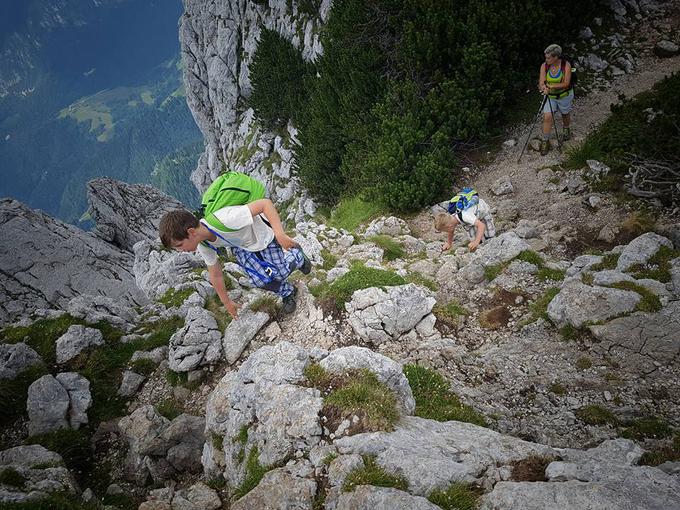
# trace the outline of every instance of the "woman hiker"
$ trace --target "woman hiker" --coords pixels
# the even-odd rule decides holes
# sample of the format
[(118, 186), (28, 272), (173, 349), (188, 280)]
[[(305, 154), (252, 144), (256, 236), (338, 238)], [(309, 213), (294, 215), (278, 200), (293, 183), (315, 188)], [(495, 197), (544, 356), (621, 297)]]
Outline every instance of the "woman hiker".
[(559, 111), (562, 115), (563, 129), (563, 142), (571, 138), (570, 125), (570, 114), (573, 104), (574, 93), (571, 84), (572, 69), (570, 64), (567, 60), (562, 58), (562, 48), (556, 44), (551, 44), (544, 50), (545, 62), (541, 65), (538, 86), (539, 91), (547, 97), (543, 110), (543, 135), (540, 146), (540, 155), (546, 155), (549, 150), (549, 137), (553, 122), (553, 115)]

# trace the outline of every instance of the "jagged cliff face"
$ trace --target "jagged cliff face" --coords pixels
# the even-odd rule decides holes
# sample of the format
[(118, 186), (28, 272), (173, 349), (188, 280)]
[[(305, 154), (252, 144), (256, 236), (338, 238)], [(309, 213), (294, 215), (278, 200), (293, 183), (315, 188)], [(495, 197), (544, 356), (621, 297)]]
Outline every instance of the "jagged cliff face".
[(221, 171), (223, 161), (229, 169), (244, 171), (261, 179), (266, 183), (273, 199), (280, 203), (296, 200), (296, 211), (311, 212), (312, 205), (303, 192), (299, 194), (297, 182), (290, 179), (293, 157), (290, 147), (296, 142), (294, 126), (289, 125), (286, 138), (262, 131), (258, 126), (252, 111), (243, 104), (252, 91), (249, 75), (249, 65), (253, 58), (262, 28), (274, 29), (299, 49), (306, 60), (313, 60), (323, 53), (318, 33), (330, 10), (332, 0), (323, 0), (317, 16), (312, 17), (298, 12), (297, 1), (271, 0), (267, 5), (245, 0), (184, 0), (185, 12), (180, 20), (180, 40), (184, 64), (184, 78), (188, 104), (205, 138), (206, 148), (191, 179), (200, 191), (204, 190)]

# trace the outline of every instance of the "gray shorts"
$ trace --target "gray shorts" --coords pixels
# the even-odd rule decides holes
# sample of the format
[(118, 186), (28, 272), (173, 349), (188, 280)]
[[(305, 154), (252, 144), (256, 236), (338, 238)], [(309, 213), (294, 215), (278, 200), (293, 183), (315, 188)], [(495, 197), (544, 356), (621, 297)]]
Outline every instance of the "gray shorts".
[(573, 106), (574, 93), (572, 89), (568, 95), (560, 99), (556, 99), (548, 98), (545, 104), (543, 109), (543, 113), (551, 113), (551, 107), (554, 114), (559, 111), (562, 115), (569, 114)]

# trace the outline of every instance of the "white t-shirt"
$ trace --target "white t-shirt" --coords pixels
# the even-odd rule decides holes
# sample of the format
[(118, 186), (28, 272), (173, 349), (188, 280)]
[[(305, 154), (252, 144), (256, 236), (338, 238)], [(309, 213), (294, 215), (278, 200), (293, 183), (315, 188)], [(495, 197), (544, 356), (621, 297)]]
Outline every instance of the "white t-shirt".
[(458, 219), (467, 227), (474, 227), (476, 219), (481, 219), (488, 215), (490, 211), (488, 204), (484, 200), (480, 198), (478, 204), (475, 205), (463, 211), (457, 215)]
[[(274, 238), (273, 230), (265, 223), (260, 215), (253, 216), (247, 205), (224, 207), (214, 213), (217, 219), (227, 227), (236, 230), (232, 232), (226, 232), (216, 229), (208, 224), (204, 219), (200, 221), (208, 228), (218, 233), (229, 242), (226, 242), (218, 236), (216, 241), (207, 241), (214, 248), (235, 246), (253, 252), (261, 251), (269, 245)], [(208, 266), (216, 265), (218, 259), (217, 252), (201, 242), (198, 246), (198, 251)]]

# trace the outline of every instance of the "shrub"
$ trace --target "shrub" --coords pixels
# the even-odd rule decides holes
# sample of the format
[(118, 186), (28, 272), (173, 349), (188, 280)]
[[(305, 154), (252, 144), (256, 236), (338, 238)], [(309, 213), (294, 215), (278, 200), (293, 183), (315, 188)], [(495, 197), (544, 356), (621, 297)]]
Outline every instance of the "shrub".
[(311, 66), (305, 63), (300, 52), (294, 46), (275, 31), (263, 28), (252, 62), (249, 68), (251, 81), (253, 88), (252, 93), (248, 100), (248, 104), (253, 107), (258, 118), (265, 128), (272, 130), (286, 125), (289, 119), (298, 124), (299, 114), (306, 100), (306, 90), (304, 84), (307, 75), (310, 71)]
[(487, 426), (486, 419), (471, 407), (461, 403), (457, 396), (449, 390), (449, 384), (437, 371), (416, 365), (405, 365), (404, 371), (412, 390), (416, 404), (415, 415), (425, 418), (440, 421), (448, 421), (452, 420), (472, 423), (482, 426)]
[(360, 485), (369, 485), (381, 487), (390, 487), (405, 491), (408, 489), (408, 483), (404, 478), (390, 474), (378, 465), (374, 457), (370, 456), (363, 456), (364, 463), (363, 467), (357, 468), (348, 474), (342, 486), (343, 492), (350, 492)]

